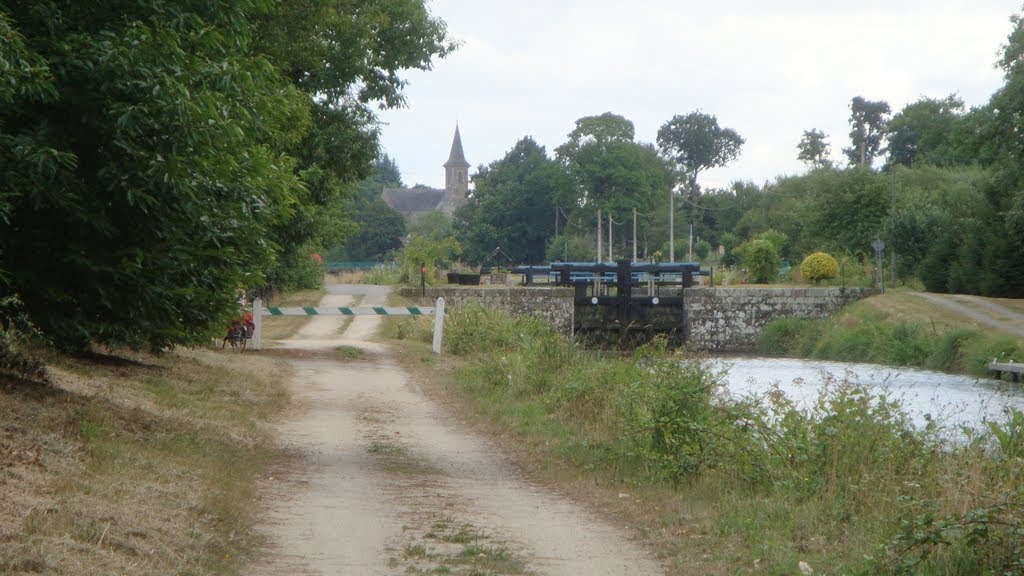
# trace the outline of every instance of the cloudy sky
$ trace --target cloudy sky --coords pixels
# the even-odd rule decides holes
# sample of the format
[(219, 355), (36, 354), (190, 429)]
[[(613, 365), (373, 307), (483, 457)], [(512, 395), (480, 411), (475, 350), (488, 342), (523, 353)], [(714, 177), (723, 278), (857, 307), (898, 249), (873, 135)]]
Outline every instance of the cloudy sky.
[(703, 187), (725, 186), (736, 179), (764, 183), (780, 175), (804, 173), (805, 167), (796, 158), (796, 147), (804, 130), (815, 128), (828, 134), (834, 160), (840, 161), (842, 148), (849, 145), (849, 101), (855, 96), (888, 102), (895, 112), (923, 96), (940, 98), (956, 92), (969, 106), (983, 105), (1003, 81), (995, 62), (1011, 28), (1009, 17), (1022, 9), (1022, 0), (720, 0), (716, 2), (685, 0), (429, 0), (431, 13), (447, 22), (451, 36), (462, 42), (461, 48), (427, 72), (407, 73), (407, 108), (381, 112), (383, 148), (399, 165), (406, 184), (444, 185), (443, 165), (458, 121), (467, 159), (474, 168), (501, 159), (523, 136), (531, 136), (552, 155), (581, 117), (613, 112), (634, 122), (638, 141), (655, 143), (658, 128), (674, 116), (699, 110), (716, 116), (721, 126), (734, 129), (746, 139), (740, 158), (728, 167), (707, 171), (700, 179)]

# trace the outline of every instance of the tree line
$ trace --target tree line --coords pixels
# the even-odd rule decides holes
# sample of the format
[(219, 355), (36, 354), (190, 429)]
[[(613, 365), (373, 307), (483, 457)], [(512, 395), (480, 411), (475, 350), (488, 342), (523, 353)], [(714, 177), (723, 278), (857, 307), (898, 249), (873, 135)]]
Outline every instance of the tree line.
[[(999, 62), (1006, 82), (985, 105), (967, 109), (960, 97), (921, 98), (893, 114), (888, 102), (856, 96), (850, 100), (850, 146), (842, 150), (846, 163), (834, 162), (826, 133), (816, 129), (805, 130), (795, 153), (810, 169), (804, 176), (782, 176), (762, 185), (739, 181), (724, 189), (701, 190), (697, 180), (702, 170), (727, 164), (739, 156), (744, 140), (736, 130), (719, 126), (716, 116), (698, 110), (669, 120), (658, 131), (656, 144), (637, 142), (632, 121), (613, 113), (583, 117), (551, 155), (530, 137), (524, 137), (502, 158), (477, 169), (468, 204), (456, 212), (454, 230), (468, 262), (479, 262), (499, 246), (516, 262), (536, 263), (547, 260), (592, 260), (596, 253), (597, 212), (602, 211), (603, 236), (612, 226), (613, 257), (631, 257), (634, 209), (638, 220), (637, 252), (641, 256), (668, 259), (670, 250), (683, 255), (690, 248), (685, 228), (691, 225), (704, 250), (721, 245), (726, 251), (724, 262), (735, 265), (755, 241), (769, 240), (779, 258), (797, 262), (810, 253), (825, 250), (845, 259), (867, 262), (875, 258), (870, 244), (877, 239), (885, 241), (887, 261), (902, 279), (919, 279), (928, 290), (1024, 298), (1024, 114), (1024, 27), (1020, 16), (1011, 17), (1012, 29)], [(676, 222), (676, 246), (668, 246), (670, 218)]]

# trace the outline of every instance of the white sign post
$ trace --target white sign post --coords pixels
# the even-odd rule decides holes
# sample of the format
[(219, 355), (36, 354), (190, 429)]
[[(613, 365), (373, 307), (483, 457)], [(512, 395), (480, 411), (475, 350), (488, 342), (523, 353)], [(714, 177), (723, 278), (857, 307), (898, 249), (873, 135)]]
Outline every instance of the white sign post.
[(251, 346), (253, 350), (260, 350), (261, 348), (262, 325), (263, 307), (261, 298), (256, 298), (253, 302), (253, 320), (254, 326)]
[(434, 313), (434, 323), (433, 342), (432, 349), (435, 354), (441, 354), (441, 347), (443, 327), (443, 323), (445, 312), (445, 302), (443, 298), (439, 297), (436, 302)]

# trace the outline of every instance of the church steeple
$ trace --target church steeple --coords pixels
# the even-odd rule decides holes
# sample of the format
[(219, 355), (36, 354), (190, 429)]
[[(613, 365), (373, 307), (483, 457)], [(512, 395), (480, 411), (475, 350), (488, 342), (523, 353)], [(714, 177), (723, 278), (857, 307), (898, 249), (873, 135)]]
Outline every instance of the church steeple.
[(470, 165), (465, 158), (459, 128), (457, 123), (448, 161), (444, 165), (446, 176), (445, 196), (450, 206), (456, 206), (464, 202), (468, 191), (468, 170)]

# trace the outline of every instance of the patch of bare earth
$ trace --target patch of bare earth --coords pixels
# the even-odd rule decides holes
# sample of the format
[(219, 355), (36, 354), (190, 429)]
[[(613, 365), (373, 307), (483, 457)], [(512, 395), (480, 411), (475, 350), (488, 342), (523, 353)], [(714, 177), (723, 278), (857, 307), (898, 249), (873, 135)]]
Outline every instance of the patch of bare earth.
[[(375, 317), (358, 316), (342, 336), (332, 338), (332, 318), (319, 316), (293, 340), (279, 344), (278, 349), (315, 351), (332, 350), (340, 345), (364, 347), (366, 355), (350, 362), (314, 357), (293, 359), (292, 395), (297, 409), (278, 431), (292, 459), (262, 484), (268, 519), (264, 529), (271, 543), (266, 561), (250, 568), (254, 574), (495, 574), (662, 574), (662, 567), (620, 529), (552, 490), (527, 482), (493, 442), (474, 433), (419, 389), (386, 346), (371, 340), (379, 324)], [(327, 295), (322, 306), (344, 306), (353, 294)], [(383, 305), (385, 294), (366, 294), (366, 305)]]

